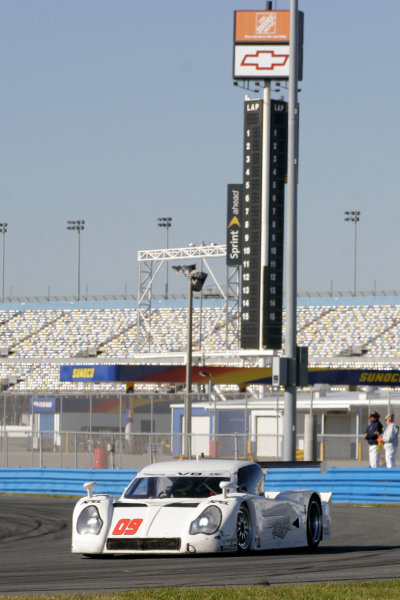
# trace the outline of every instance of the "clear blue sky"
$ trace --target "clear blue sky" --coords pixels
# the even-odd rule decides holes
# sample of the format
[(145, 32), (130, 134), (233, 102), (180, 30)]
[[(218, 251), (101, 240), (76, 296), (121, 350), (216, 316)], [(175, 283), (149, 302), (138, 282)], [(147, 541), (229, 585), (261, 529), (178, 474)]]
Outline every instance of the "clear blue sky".
[[(0, 222), (8, 222), (6, 241), (6, 292), (15, 295), (43, 295), (76, 293), (77, 234), (66, 230), (66, 219), (86, 219), (86, 228), (81, 237), (82, 287), (92, 293), (137, 292), (137, 250), (165, 247), (165, 231), (157, 227), (156, 217), (171, 215), (170, 248), (204, 241), (225, 243), (226, 185), (242, 180), (243, 91), (232, 86), (232, 46), (234, 9), (265, 9), (265, 1), (241, 0), (144, 0), (0, 0), (0, 123)], [(400, 210), (398, 196), (399, 115), (398, 38), (400, 7), (398, 0), (375, 1), (369, 0), (299, 0), (299, 8), (305, 12), (304, 76), (300, 96), (299, 262), (298, 287), (302, 292), (331, 289), (352, 289), (353, 225), (344, 221), (344, 210), (355, 209), (362, 211), (358, 231), (358, 288), (400, 289), (398, 262)], [(278, 0), (273, 8), (288, 9), (290, 0)]]

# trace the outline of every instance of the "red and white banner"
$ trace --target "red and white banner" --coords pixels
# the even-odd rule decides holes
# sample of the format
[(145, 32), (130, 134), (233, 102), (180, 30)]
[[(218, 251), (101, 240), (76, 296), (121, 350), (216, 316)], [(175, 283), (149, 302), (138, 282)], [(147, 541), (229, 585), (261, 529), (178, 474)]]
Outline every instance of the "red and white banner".
[(235, 44), (234, 53), (234, 78), (265, 79), (271, 78), (276, 79), (289, 77), (289, 44), (253, 44), (249, 45)]

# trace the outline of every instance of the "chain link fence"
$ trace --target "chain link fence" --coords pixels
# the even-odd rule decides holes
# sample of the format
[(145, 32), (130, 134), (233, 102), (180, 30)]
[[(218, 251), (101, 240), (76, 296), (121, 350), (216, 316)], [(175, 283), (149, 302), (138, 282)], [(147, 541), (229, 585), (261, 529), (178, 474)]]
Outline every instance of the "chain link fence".
[[(59, 395), (28, 394), (3, 392), (0, 396), (0, 467), (97, 468), (124, 469), (143, 467), (148, 463), (182, 458), (185, 449), (183, 429), (185, 394), (176, 392), (153, 394), (74, 393)], [(283, 410), (279, 397), (268, 396), (261, 399), (239, 394), (219, 398), (209, 393), (192, 393), (192, 432), (190, 436), (191, 457), (229, 458), (259, 460), (281, 460), (283, 452)], [(315, 456), (317, 460), (348, 461), (355, 466), (368, 460), (368, 448), (362, 433), (352, 426), (347, 434), (323, 429), (320, 415), (317, 431)], [(297, 460), (304, 459), (304, 413), (298, 413)]]
[[(2, 430), (0, 437), (0, 467), (24, 467), (118, 469), (135, 469), (150, 463), (182, 458), (182, 451), (184, 434), (174, 433), (145, 434), (141, 433), (130, 434), (99, 431), (91, 434), (73, 431), (67, 432), (60, 432), (55, 436), (53, 431), (40, 431), (26, 432), (24, 436), (17, 437)], [(205, 434), (191, 434), (191, 457), (263, 460), (279, 460), (281, 456), (256, 454), (255, 449), (265, 447), (282, 446), (282, 436), (257, 434), (251, 435), (235, 433), (216, 435), (214, 439)], [(367, 461), (368, 449), (362, 435), (329, 435), (317, 435), (317, 460), (347, 460), (353, 462)], [(304, 452), (300, 448), (302, 439), (300, 436), (296, 454), (297, 461), (304, 459)], [(343, 447), (344, 443), (350, 451), (344, 456), (338, 456), (337, 449)], [(383, 451), (380, 464), (384, 467)]]

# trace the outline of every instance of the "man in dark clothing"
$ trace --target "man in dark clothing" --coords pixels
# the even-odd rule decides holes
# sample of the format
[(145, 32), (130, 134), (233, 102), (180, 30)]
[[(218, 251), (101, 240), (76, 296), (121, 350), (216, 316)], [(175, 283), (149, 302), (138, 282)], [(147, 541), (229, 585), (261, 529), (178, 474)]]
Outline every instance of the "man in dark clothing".
[(366, 429), (364, 434), (364, 438), (368, 441), (369, 447), (369, 460), (371, 468), (376, 468), (378, 465), (378, 460), (379, 446), (378, 439), (384, 430), (384, 428), (379, 419), (380, 416), (378, 412), (372, 411), (369, 415), (369, 424)]

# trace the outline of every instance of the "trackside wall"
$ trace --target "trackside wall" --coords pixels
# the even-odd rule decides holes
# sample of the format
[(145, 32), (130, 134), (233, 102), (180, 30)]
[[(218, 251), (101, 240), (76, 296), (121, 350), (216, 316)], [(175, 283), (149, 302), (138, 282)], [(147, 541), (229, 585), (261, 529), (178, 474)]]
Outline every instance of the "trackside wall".
[[(385, 468), (341, 468), (331, 467), (323, 475), (318, 468), (282, 468), (270, 469), (267, 473), (265, 481), (267, 491), (279, 491), (302, 488), (314, 489), (321, 492), (333, 492), (333, 503), (371, 503), (400, 504), (400, 468), (389, 469)], [(54, 494), (61, 495), (83, 496), (87, 493), (82, 486), (85, 481), (97, 481), (96, 492), (110, 494), (118, 498), (139, 469), (126, 470), (92, 469), (0, 468), (0, 493)]]

